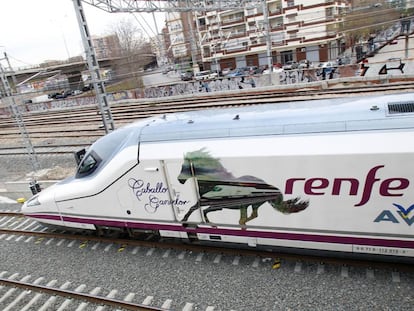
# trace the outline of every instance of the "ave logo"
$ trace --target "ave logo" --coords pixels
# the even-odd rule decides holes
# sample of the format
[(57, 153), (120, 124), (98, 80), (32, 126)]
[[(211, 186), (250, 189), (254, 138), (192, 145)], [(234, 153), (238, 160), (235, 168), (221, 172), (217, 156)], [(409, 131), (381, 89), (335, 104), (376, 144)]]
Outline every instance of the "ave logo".
[(393, 212), (389, 210), (385, 210), (380, 213), (374, 221), (375, 222), (384, 222), (400, 223), (401, 220), (405, 222), (408, 226), (411, 226), (414, 222), (414, 213), (410, 213), (414, 210), (414, 204), (407, 208), (406, 208), (401, 205), (394, 203), (393, 204), (393, 205), (397, 210)]

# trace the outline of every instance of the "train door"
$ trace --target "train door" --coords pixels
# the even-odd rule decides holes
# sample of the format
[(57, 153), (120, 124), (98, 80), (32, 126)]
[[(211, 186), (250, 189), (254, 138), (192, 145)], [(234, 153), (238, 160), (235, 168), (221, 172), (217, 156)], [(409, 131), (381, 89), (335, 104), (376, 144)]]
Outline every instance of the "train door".
[(154, 220), (159, 221), (165, 221), (169, 222), (176, 221), (175, 215), (171, 207), (173, 199), (170, 194), (170, 190), (164, 173), (163, 172), (163, 162), (156, 159), (154, 160), (150, 160), (142, 161), (138, 167), (138, 169), (131, 174), (126, 181), (130, 192), (132, 196), (132, 207), (129, 214), (130, 219)]
[(166, 179), (168, 185), (172, 206), (176, 219), (181, 222), (190, 223), (199, 223), (204, 222), (203, 220), (202, 211), (199, 204), (199, 200), (198, 187), (196, 178), (192, 176), (188, 176), (189, 178), (179, 178), (182, 174), (182, 161), (176, 160), (166, 160), (168, 161), (163, 161)]

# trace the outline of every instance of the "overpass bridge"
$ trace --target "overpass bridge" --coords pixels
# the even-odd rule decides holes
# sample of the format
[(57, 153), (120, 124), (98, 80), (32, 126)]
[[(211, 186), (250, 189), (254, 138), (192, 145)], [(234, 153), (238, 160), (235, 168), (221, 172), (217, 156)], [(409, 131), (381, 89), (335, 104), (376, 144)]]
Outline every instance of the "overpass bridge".
[[(62, 74), (67, 76), (70, 85), (74, 89), (83, 87), (82, 72), (89, 69), (88, 68), (86, 60), (80, 61), (64, 62), (47, 66), (41, 66), (12, 71), (6, 67), (5, 73), (10, 85), (14, 85), (13, 76), (14, 74), (16, 86), (26, 83), (36, 81), (43, 81), (58, 74)], [(113, 68), (121, 58), (107, 58), (98, 60), (99, 66), (102, 69), (106, 69)]]

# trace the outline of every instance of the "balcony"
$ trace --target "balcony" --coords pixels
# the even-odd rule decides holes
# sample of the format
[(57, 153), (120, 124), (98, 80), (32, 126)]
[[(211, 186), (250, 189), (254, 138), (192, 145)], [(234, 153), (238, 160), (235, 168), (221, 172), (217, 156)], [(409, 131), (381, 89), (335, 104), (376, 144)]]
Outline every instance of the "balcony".
[(239, 18), (226, 19), (222, 19), (221, 22), (222, 25), (229, 25), (239, 23), (243, 23), (245, 22), (244, 17), (237, 17)]
[(229, 12), (226, 14), (222, 14), (219, 16), (221, 21), (222, 26), (223, 25), (227, 24), (231, 24), (245, 22), (245, 17), (244, 12)]
[(278, 23), (274, 24), (271, 24), (270, 26), (270, 30), (272, 31), (279, 30), (283, 30), (284, 28), (284, 24), (282, 23)]
[(282, 10), (281, 8), (277, 8), (273, 9), (273, 10), (269, 8), (269, 16), (279, 15), (282, 14)]

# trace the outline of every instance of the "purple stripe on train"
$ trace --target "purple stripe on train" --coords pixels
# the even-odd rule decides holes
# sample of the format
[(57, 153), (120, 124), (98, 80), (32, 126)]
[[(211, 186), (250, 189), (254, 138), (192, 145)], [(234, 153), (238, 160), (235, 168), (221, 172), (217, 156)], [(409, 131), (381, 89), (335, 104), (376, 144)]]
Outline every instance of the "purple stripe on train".
[(246, 236), (250, 237), (275, 239), (327, 243), (335, 243), (361, 245), (389, 247), (408, 248), (414, 248), (414, 241), (410, 241), (394, 239), (370, 238), (343, 236), (310, 234), (262, 231), (233, 229), (223, 228), (210, 228), (204, 227), (192, 228), (188, 228), (179, 224), (175, 225), (169, 224), (147, 223), (113, 220), (87, 218), (71, 217), (65, 216), (61, 217), (57, 215), (43, 214), (33, 214), (28, 216), (33, 218), (53, 220), (89, 224), (101, 226), (133, 228), (142, 229), (178, 231), (196, 233), (202, 233), (216, 235), (239, 236)]

